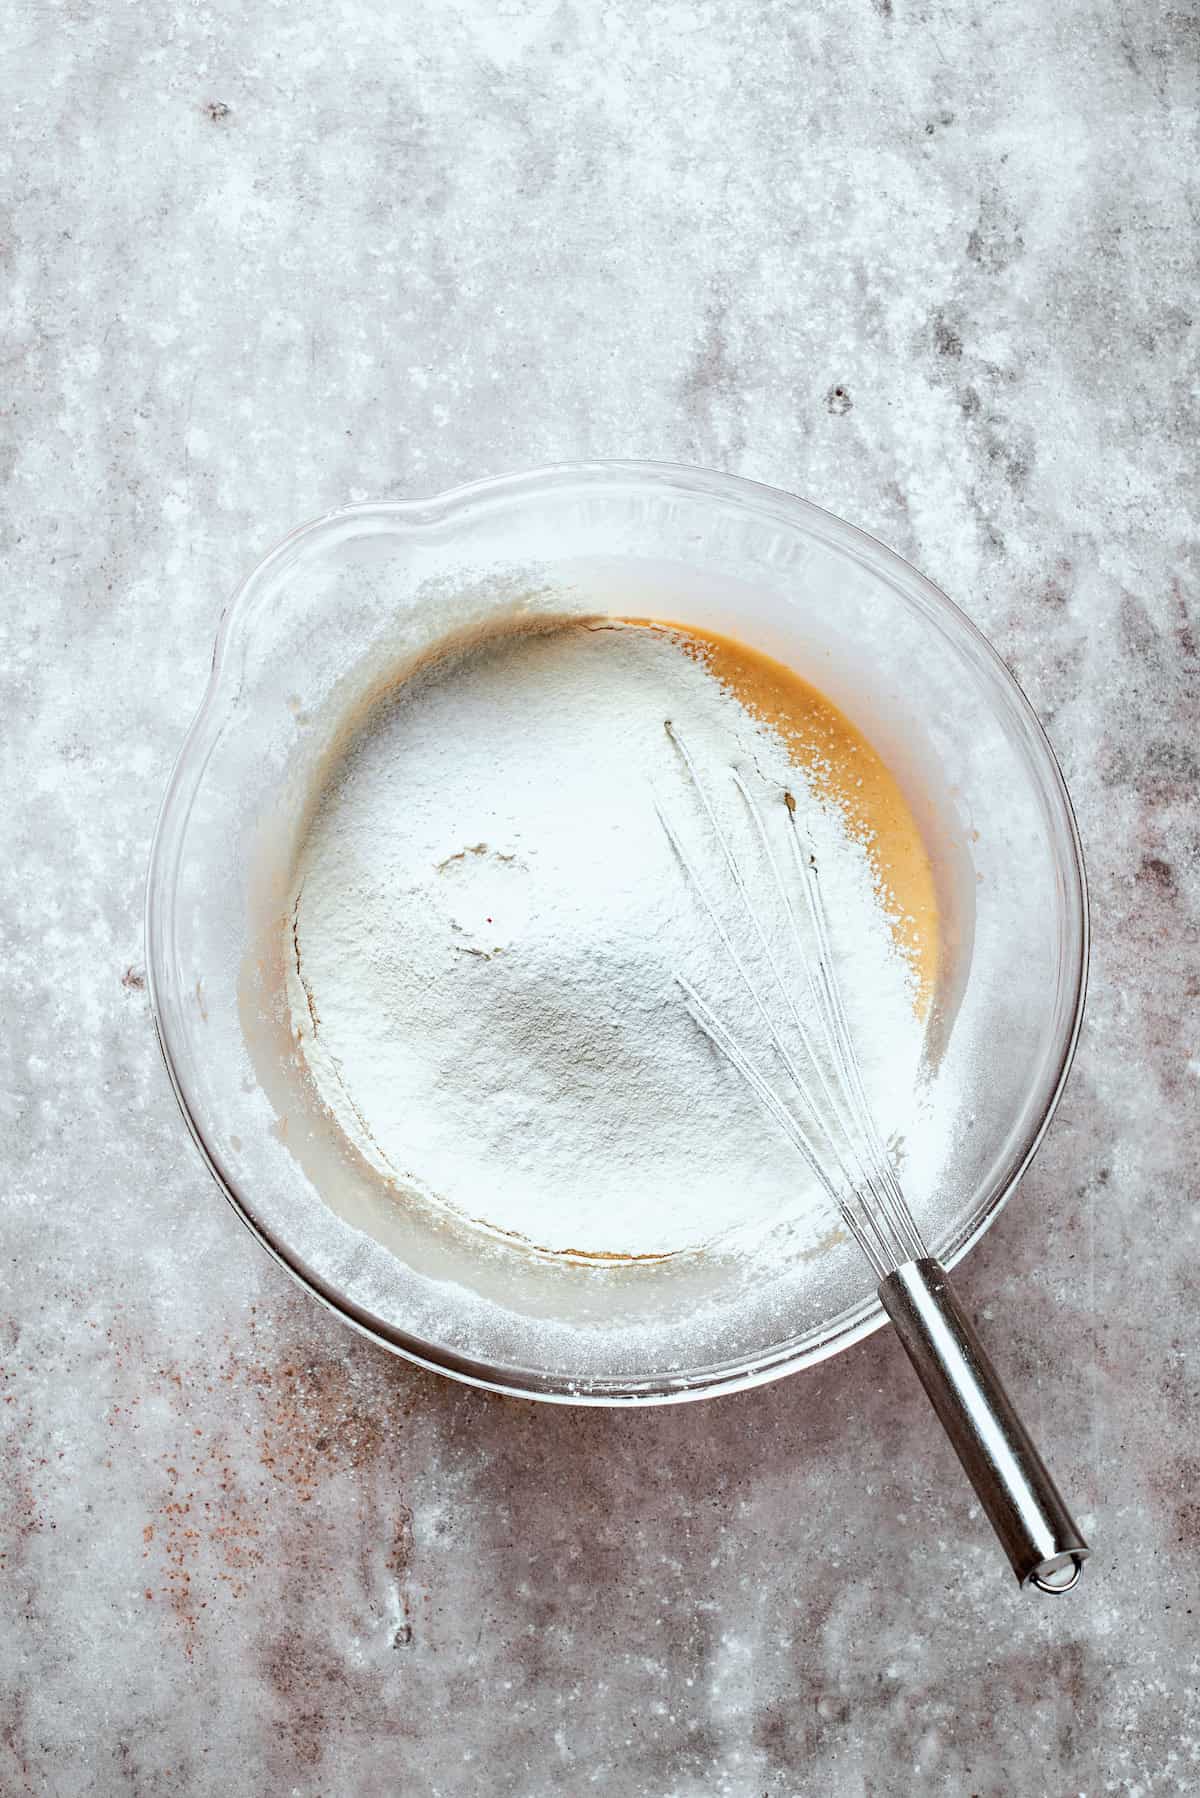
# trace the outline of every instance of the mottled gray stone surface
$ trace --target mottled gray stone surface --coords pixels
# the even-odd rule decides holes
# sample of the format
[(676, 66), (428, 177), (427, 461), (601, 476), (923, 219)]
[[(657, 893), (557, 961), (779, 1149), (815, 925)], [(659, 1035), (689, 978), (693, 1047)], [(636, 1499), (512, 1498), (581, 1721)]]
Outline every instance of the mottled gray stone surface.
[[(338, 0), (322, 9), (246, 0), (14, 0), (0, 22), (3, 568), (3, 1378), (0, 1789), (4, 1793), (611, 1794), (652, 1798), (1175, 1793), (1200, 1789), (1200, 1457), (1196, 1169), (1200, 1162), (1200, 634), (1188, 510), (1195, 497), (1195, 19), (1188, 9), (1076, 1), (604, 4), (597, 0)], [(877, 532), (940, 582), (993, 637), (1046, 717), (1077, 801), (1092, 874), (1096, 943), (1090, 1012), (1070, 1090), (1034, 1172), (962, 1275), (1097, 1545), (1084, 1586), (1058, 1606), (1016, 1594), (886, 1336), (774, 1389), (665, 1413), (585, 1415), (481, 1396), (391, 1362), (322, 1313), (261, 1254), (211, 1186), (180, 1124), (147, 1015), (140, 909), (150, 832), (169, 767), (201, 693), (217, 614), (240, 573), (291, 524), (354, 497), (425, 494), (485, 472), (589, 454), (641, 454), (719, 466), (792, 488)]]

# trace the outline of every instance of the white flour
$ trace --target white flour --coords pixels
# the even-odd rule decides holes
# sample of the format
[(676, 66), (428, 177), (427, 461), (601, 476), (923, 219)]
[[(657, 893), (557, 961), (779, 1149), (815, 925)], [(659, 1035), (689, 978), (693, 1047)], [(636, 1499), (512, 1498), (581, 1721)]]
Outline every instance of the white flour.
[(326, 790), (297, 863), (289, 992), (294, 1027), (317, 1090), (340, 1128), (405, 1202), (438, 1202), (492, 1230), (559, 1254), (653, 1256), (739, 1241), (783, 1226), (814, 1242), (832, 1222), (802, 1161), (691, 1019), (674, 977), (685, 973), (757, 1053), (764, 1034), (666, 838), (653, 806), (657, 795), (725, 903), (720, 860), (663, 724), (672, 719), (754, 864), (742, 805), (725, 771), (736, 762), (782, 819), (781, 787), (795, 793), (817, 851), (844, 997), (884, 1136), (903, 1131), (911, 1116), (922, 1043), (909, 966), (896, 949), (863, 845), (848, 836), (840, 811), (815, 801), (780, 743), (669, 636), (634, 626), (580, 625), (501, 639), (428, 668), (384, 701), (357, 737)]

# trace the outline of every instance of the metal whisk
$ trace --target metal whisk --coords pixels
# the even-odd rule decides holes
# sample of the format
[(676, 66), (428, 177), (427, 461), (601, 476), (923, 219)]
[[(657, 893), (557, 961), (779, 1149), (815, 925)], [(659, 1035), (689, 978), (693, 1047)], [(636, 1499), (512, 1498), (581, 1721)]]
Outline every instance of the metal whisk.
[(771, 941), (735, 848), (684, 741), (669, 721), (665, 724), (729, 877), (744, 929), (728, 924), (694, 858), (660, 805), (659, 814), (664, 830), (744, 988), (787, 1083), (787, 1100), (733, 1030), (683, 974), (676, 976), (698, 1025), (731, 1063), (800, 1154), (870, 1264), (884, 1306), (1020, 1582), (1057, 1595), (1075, 1585), (1089, 1551), (938, 1261), (929, 1255), (873, 1116), (835, 971), (816, 855), (803, 836), (794, 797), (784, 792), (791, 879), (777, 854), (759, 801), (737, 768), (728, 771), (743, 804), (786, 929), (786, 959)]

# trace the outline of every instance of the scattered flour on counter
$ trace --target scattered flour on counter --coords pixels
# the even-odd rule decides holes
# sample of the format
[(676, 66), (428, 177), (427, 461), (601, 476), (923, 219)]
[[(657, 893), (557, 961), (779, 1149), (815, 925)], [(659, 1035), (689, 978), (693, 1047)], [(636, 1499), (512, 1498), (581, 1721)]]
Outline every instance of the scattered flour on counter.
[(377, 704), (327, 781), (296, 863), (288, 960), (292, 1023), (314, 1086), (337, 1125), (404, 1203), (438, 1203), (489, 1230), (553, 1253), (587, 1257), (660, 1256), (751, 1239), (781, 1227), (815, 1243), (833, 1222), (807, 1169), (690, 1016), (674, 976), (683, 972), (756, 1051), (763, 1034), (661, 827), (654, 801), (661, 802), (720, 893), (720, 863), (663, 722), (670, 718), (737, 829), (746, 828), (727, 768), (736, 763), (769, 802), (793, 792), (816, 850), (846, 1006), (883, 1134), (902, 1133), (912, 1114), (923, 1040), (910, 965), (896, 946), (865, 845), (851, 836), (837, 805), (819, 803), (774, 731), (759, 724), (671, 633), (626, 624), (579, 624), (497, 638), (429, 665)]

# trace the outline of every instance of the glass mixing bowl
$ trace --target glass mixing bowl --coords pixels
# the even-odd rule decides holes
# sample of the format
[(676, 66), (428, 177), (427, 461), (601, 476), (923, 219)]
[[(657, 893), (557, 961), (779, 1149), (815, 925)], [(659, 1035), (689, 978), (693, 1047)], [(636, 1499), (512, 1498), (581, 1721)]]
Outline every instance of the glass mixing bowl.
[(836, 1235), (810, 1254), (760, 1258), (697, 1254), (651, 1266), (580, 1267), (519, 1250), (382, 1186), (341, 1144), (304, 1085), (280, 997), (287, 887), (317, 774), (363, 695), (453, 632), (482, 631), (515, 614), (660, 617), (732, 635), (794, 667), (835, 700), (891, 764), (923, 829), (934, 864), (945, 932), (932, 1091), (944, 1127), (938, 1156), (905, 1171), (909, 1196), (932, 1252), (952, 1266), (993, 1219), (1037, 1148), (1064, 1084), (1080, 1026), (1087, 962), (1086, 894), (1078, 837), (1064, 782), (1037, 719), (1003, 663), (965, 616), (919, 572), (866, 534), (789, 494), (716, 473), (651, 463), (570, 464), (476, 483), (433, 499), (348, 508), (294, 531), (248, 577), (221, 621), (208, 691), (172, 774), (152, 851), (147, 912), (149, 985), (162, 1049), (186, 1121), (215, 1178), (249, 1227), (302, 1284), (373, 1339), (423, 1365), (496, 1390), (578, 1403), (667, 1402), (736, 1389), (787, 1373), (846, 1347), (884, 1321), (869, 1272), (854, 1246)]

